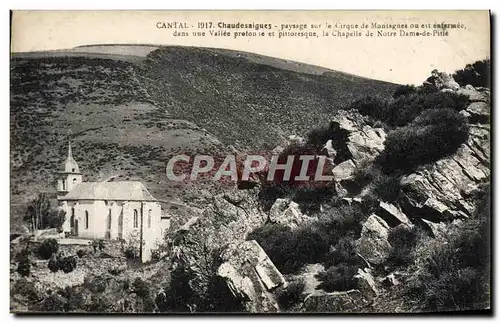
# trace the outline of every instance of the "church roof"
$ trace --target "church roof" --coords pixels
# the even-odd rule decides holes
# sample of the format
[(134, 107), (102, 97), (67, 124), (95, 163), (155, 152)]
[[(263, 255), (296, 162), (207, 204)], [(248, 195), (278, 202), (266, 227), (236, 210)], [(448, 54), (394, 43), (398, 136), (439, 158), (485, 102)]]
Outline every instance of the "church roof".
[(84, 182), (77, 185), (66, 195), (58, 199), (60, 200), (108, 200), (131, 201), (156, 201), (156, 200), (142, 183), (138, 181), (117, 181), (113, 182)]

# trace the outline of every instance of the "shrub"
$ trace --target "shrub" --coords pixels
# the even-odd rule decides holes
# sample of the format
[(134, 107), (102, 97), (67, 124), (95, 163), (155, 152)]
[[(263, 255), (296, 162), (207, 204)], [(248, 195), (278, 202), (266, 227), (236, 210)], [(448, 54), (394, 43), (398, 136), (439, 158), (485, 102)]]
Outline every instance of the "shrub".
[(48, 267), (51, 272), (57, 272), (59, 269), (59, 262), (55, 255), (56, 254), (53, 254), (48, 263)]
[(282, 309), (289, 309), (303, 300), (303, 296), (302, 294), (304, 290), (305, 284), (303, 280), (294, 281), (288, 284), (286, 288), (278, 292), (277, 299), (279, 304)]
[(389, 101), (376, 97), (367, 96), (355, 101), (351, 104), (350, 109), (358, 110), (360, 114), (374, 118), (374, 119), (383, 121), (387, 119), (387, 116), (389, 112), (391, 103)]
[(16, 294), (25, 297), (31, 302), (36, 302), (40, 300), (43, 296), (43, 294), (38, 290), (36, 288), (33, 282), (28, 281), (26, 278), (21, 278), (14, 283), (11, 288), (12, 288), (11, 291), (12, 295)]
[(59, 249), (59, 245), (56, 239), (46, 239), (39, 247), (38, 250), (38, 254), (41, 259), (50, 259), (51, 255), (57, 253)]
[(352, 237), (349, 236), (340, 238), (338, 242), (327, 255), (325, 260), (323, 264), (327, 267), (336, 266), (342, 264), (350, 266), (363, 266), (360, 258), (357, 254), (355, 248), (354, 241)]
[(389, 133), (385, 142), (385, 149), (383, 153), (377, 157), (377, 163), (381, 166), (385, 173), (392, 173), (397, 170), (406, 171), (412, 170), (417, 166), (436, 161), (455, 152), (468, 138), (468, 126), (465, 118), (457, 112), (449, 109), (435, 109), (422, 112), (410, 125), (401, 128)]
[(317, 288), (318, 289), (322, 289), (327, 292), (340, 291), (344, 291), (356, 288), (356, 281), (354, 277), (357, 273), (357, 267), (343, 264), (339, 264), (341, 265), (331, 267), (324, 271), (317, 274), (316, 278), (321, 281)]
[[(491, 261), (489, 208), (480, 207), (475, 217), (467, 220), (448, 233), (447, 242), (436, 245), (422, 261), (421, 268), (404, 291), (404, 299), (407, 304), (419, 310), (429, 311), (470, 310), (484, 309), (490, 307), (490, 267)], [(485, 188), (483, 197), (489, 200), (488, 187)], [(488, 204), (480, 200), (479, 206)], [(425, 244), (423, 248), (430, 249)]]
[(30, 275), (30, 271), (31, 263), (27, 255), (25, 255), (19, 257), (19, 261), (17, 269), (17, 271), (21, 276), (26, 277)]
[(393, 95), (392, 94), (393, 98), (397, 98), (401, 96), (405, 96), (416, 93), (418, 89), (413, 85), (401, 85), (397, 87)]
[(476, 61), (473, 65), (468, 64), (464, 69), (458, 70), (453, 74), (453, 77), (457, 83), (458, 83), (462, 86), (471, 85), (475, 87), (486, 87), (490, 88), (491, 82), (491, 67), (490, 60), (484, 60), (480, 61)]
[(340, 238), (347, 236), (356, 237), (360, 232), (364, 215), (358, 207), (350, 206), (343, 206), (329, 209), (320, 214), (318, 221), (304, 224), (297, 229), (293, 230), (286, 226), (279, 224), (268, 224), (258, 228), (253, 231), (247, 236), (247, 240), (256, 240), (266, 252), (273, 262), (282, 273), (295, 273), (306, 264), (322, 262), (329, 251), (331, 245), (337, 243)]

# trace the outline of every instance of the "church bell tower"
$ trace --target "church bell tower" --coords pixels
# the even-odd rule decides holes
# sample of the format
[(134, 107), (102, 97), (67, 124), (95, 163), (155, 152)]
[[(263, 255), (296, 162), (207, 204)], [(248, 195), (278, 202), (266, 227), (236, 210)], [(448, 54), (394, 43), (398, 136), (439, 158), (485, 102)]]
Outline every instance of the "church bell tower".
[(78, 184), (82, 183), (82, 175), (79, 170), (79, 166), (73, 158), (72, 154), (71, 141), (68, 144), (68, 155), (64, 163), (63, 171), (58, 173), (57, 190), (59, 198), (60, 197), (64, 196), (74, 188)]

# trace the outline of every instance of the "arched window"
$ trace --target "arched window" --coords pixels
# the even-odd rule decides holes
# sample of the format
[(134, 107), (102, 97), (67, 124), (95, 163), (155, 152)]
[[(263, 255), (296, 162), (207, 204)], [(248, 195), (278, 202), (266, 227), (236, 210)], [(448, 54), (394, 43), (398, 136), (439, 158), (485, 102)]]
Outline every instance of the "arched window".
[(87, 230), (89, 227), (89, 214), (87, 210), (85, 212), (85, 226)]
[(134, 211), (134, 215), (133, 222), (134, 228), (138, 228), (138, 212), (135, 208)]
[(66, 182), (63, 178), (62, 180), (62, 190), (65, 191), (66, 189)]
[(151, 228), (152, 211), (150, 208), (148, 211), (148, 219), (147, 217), (148, 228)]
[(108, 211), (108, 230), (111, 230), (112, 217), (111, 217), (112, 215), (111, 214), (112, 212), (110, 208)]

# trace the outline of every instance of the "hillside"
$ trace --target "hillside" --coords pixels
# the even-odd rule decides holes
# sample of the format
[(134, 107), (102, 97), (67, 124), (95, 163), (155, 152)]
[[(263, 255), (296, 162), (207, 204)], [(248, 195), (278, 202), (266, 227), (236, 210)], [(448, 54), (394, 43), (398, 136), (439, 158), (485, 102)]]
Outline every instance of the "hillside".
[(171, 155), (181, 152), (227, 152), (231, 145), (242, 151), (272, 149), (282, 139), (291, 134), (303, 135), (312, 128), (328, 120), (329, 115), (353, 100), (368, 94), (385, 95), (394, 91), (395, 85), (340, 73), (318, 68), (268, 57), (223, 50), (182, 47), (163, 47), (155, 50), (150, 46), (87, 46), (65, 51), (13, 54), (11, 61), (11, 104), (10, 108), (11, 140), (11, 192), (13, 217), (17, 218), (24, 213), (25, 202), (40, 191), (54, 192), (55, 173), (64, 161), (68, 135), (73, 143), (75, 157), (80, 164), (86, 180), (101, 180), (111, 176), (145, 182), (153, 195), (160, 199), (194, 199), (199, 195), (186, 186), (175, 187), (165, 178), (164, 166)]

